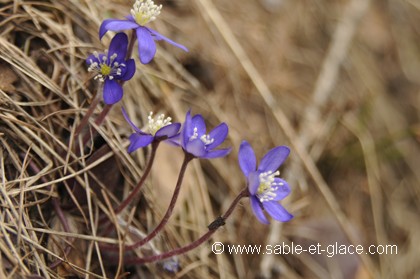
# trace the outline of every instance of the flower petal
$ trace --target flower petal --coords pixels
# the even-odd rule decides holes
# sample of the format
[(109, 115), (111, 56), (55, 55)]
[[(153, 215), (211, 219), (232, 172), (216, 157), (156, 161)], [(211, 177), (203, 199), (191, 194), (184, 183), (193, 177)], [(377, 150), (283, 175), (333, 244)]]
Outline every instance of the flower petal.
[(261, 203), (259, 201), (255, 196), (251, 196), (250, 198), (251, 208), (254, 214), (261, 223), (265, 224), (269, 224), (269, 222), (265, 216), (263, 211), (261, 207)]
[(184, 46), (173, 41), (166, 37), (162, 35), (156, 31), (150, 28), (146, 27), (144, 28), (146, 28), (150, 31), (149, 32), (153, 34), (156, 40), (164, 40), (169, 43), (187, 52), (188, 52), (188, 49)]
[(144, 135), (145, 134), (147, 133), (142, 132), (131, 120), (123, 107), (122, 108), (122, 113), (125, 119), (134, 130), (139, 133)]
[(115, 80), (106, 79), (104, 83), (103, 94), (104, 102), (107, 104), (114, 104), (121, 100), (121, 99), (123, 95), (123, 90), (121, 85)]
[(240, 167), (245, 176), (248, 177), (249, 173), (256, 170), (256, 157), (254, 152), (250, 144), (246, 141), (242, 141), (239, 151), (238, 155), (238, 159)]
[(151, 61), (154, 57), (156, 52), (156, 45), (152, 36), (148, 30), (144, 27), (140, 26), (136, 29), (136, 31), (138, 42), (138, 51), (141, 63), (143, 64), (147, 64), (151, 62)]
[(276, 197), (272, 200), (274, 201), (278, 201), (283, 199), (289, 195), (291, 191), (290, 187), (286, 181), (280, 178), (276, 177), (275, 179), (274, 177), (274, 182), (277, 186), (279, 188), (275, 191)]
[(90, 65), (95, 62), (99, 64), (102, 62), (100, 61), (99, 60), (95, 55), (92, 54), (88, 56), (86, 60), (86, 62), (89, 66)]
[(179, 123), (172, 123), (172, 124), (165, 126), (160, 129), (156, 132), (155, 137), (161, 137), (165, 136), (169, 138), (175, 136), (178, 132), (181, 126), (181, 124)]
[(196, 127), (198, 136), (199, 137), (205, 134), (206, 134), (206, 125), (203, 117), (199, 114), (196, 115), (191, 118), (191, 125), (189, 133), (190, 132), (191, 132), (190, 136), (191, 136), (193, 135), (193, 131)]
[(172, 137), (167, 140), (165, 140), (166, 143), (176, 146), (182, 146), (181, 142), (182, 132)]
[(262, 159), (258, 168), (258, 170), (263, 172), (270, 171), (276, 171), (285, 160), (288, 156), (290, 152), (290, 149), (286, 146), (279, 146), (270, 150)]
[(140, 148), (144, 147), (148, 145), (153, 141), (154, 137), (150, 135), (141, 134), (137, 133), (133, 133), (129, 138), (130, 142), (130, 144), (127, 151), (130, 153)]
[(104, 20), (101, 24), (101, 25), (99, 29), (99, 37), (100, 39), (105, 35), (108, 30), (106, 27), (108, 23), (113, 22), (111, 21), (119, 20), (117, 19), (108, 19)]
[(117, 33), (111, 40), (108, 52), (108, 57), (114, 54), (117, 54), (117, 61), (125, 61), (125, 57), (127, 52), (128, 40), (128, 36), (124, 33)]
[(221, 123), (210, 132), (209, 135), (210, 138), (214, 139), (214, 140), (211, 144), (207, 145), (207, 149), (210, 150), (214, 149), (215, 148), (221, 144), (226, 138), (228, 133), (228, 128), (227, 124), (223, 123)]
[(120, 80), (126, 81), (132, 78), (135, 73), (136, 69), (135, 61), (134, 59), (130, 59), (125, 62), (126, 65), (125, 70), (122, 76), (119, 77)]
[(263, 206), (267, 213), (274, 219), (281, 222), (286, 222), (292, 219), (293, 217), (283, 206), (278, 203), (274, 201), (269, 201), (271, 202), (265, 202), (264, 201)]
[(187, 143), (185, 151), (195, 156), (196, 157), (202, 157), (207, 154), (206, 153), (205, 146), (203, 142), (199, 139), (195, 139)]
[(191, 111), (189, 110), (186, 115), (185, 119), (181, 133), (181, 139), (180, 137), (181, 142), (180, 142), (183, 148), (186, 149), (186, 146), (189, 141), (189, 139), (192, 134), (191, 122), (192, 120), (191, 115)]
[(232, 148), (228, 148), (224, 149), (221, 149), (215, 150), (208, 152), (202, 158), (210, 159), (214, 158), (218, 158), (223, 157), (227, 155), (231, 152)]
[(247, 178), (248, 182), (248, 188), (251, 195), (255, 195), (260, 184), (260, 181), (259, 176), (260, 172), (256, 171), (254, 171), (249, 173)]
[(104, 34), (108, 31), (120, 32), (120, 31), (138, 28), (139, 26), (137, 23), (129, 20), (109, 19), (107, 19), (101, 24), (99, 34), (100, 38), (102, 38)]

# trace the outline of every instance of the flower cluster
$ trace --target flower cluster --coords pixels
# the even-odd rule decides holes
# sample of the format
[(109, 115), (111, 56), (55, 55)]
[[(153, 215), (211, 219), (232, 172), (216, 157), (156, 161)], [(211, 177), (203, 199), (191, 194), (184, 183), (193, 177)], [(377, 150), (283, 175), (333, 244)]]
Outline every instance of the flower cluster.
[[(290, 188), (287, 182), (281, 178), (277, 177), (280, 173), (278, 169), (288, 156), (291, 150), (286, 146), (279, 146), (272, 149), (263, 157), (258, 167), (257, 166), (255, 153), (251, 146), (248, 142), (243, 141), (240, 147), (238, 157), (239, 165), (246, 178), (252, 211), (259, 221), (265, 224), (269, 224), (264, 212), (268, 213), (273, 219), (283, 222), (288, 221), (294, 217), (281, 205), (277, 202), (288, 196), (290, 192)], [(135, 131), (130, 137), (130, 144), (128, 148), (128, 152), (132, 152), (138, 148), (146, 146), (154, 141), (168, 140), (172, 144), (182, 147), (185, 153), (197, 158), (211, 159), (212, 158), (224, 157), (230, 153), (231, 148), (216, 149), (225, 141), (228, 133), (228, 127), (226, 123), (222, 123), (213, 129), (210, 133), (206, 134), (206, 125), (203, 117), (199, 114), (192, 116), (190, 111), (187, 112), (181, 131), (179, 123), (171, 124), (171, 118), (164, 118), (163, 114), (152, 120), (152, 113), (150, 113), (149, 118), (148, 132), (144, 132), (134, 125), (123, 109), (124, 117), (130, 125)]]
[(99, 36), (101, 38), (105, 35), (107, 31), (113, 31), (117, 32), (125, 30), (135, 30), (138, 43), (138, 52), (141, 63), (146, 64), (151, 62), (156, 52), (156, 47), (155, 40), (164, 40), (173, 45), (186, 51), (189, 51), (186, 47), (173, 41), (150, 28), (145, 26), (148, 22), (155, 20), (160, 13), (162, 5), (156, 6), (152, 0), (137, 0), (131, 10), (131, 15), (127, 16), (125, 20), (115, 19), (108, 19), (104, 20), (100, 27)]
[[(104, 103), (111, 105), (121, 100), (123, 94), (122, 83), (132, 78), (136, 68), (134, 60), (130, 58), (132, 49), (128, 47), (129, 43), (133, 46), (134, 42), (128, 42), (127, 34), (121, 33), (117, 33), (112, 39), (108, 50), (103, 54), (99, 54), (95, 52), (87, 58), (88, 71), (96, 73), (94, 78), (104, 83), (103, 91)], [(100, 40), (109, 31), (120, 32), (126, 30), (132, 30), (135, 32), (138, 44), (138, 53), (141, 64), (146, 64), (150, 63), (156, 54), (156, 46), (155, 41), (163, 40), (187, 52), (189, 51), (186, 47), (171, 40), (145, 25), (154, 20), (161, 13), (162, 5), (155, 5), (153, 1), (149, 0), (136, 0), (131, 10), (131, 14), (124, 19), (107, 19), (103, 21), (99, 29), (99, 36)]]
[[(128, 153), (132, 153), (138, 149), (151, 145), (151, 150), (148, 162), (144, 169), (143, 175), (137, 185), (113, 211), (117, 215), (132, 202), (144, 183), (151, 170), (158, 147), (161, 142), (166, 142), (183, 150), (184, 157), (171, 200), (167, 210), (161, 221), (147, 236), (135, 243), (124, 247), (125, 251), (133, 250), (151, 241), (166, 225), (172, 213), (179, 194), (185, 172), (190, 161), (194, 159), (211, 159), (225, 157), (231, 152), (232, 147), (222, 148), (228, 135), (229, 129), (227, 124), (223, 122), (207, 132), (207, 126), (204, 118), (201, 114), (191, 115), (191, 111), (187, 112), (183, 123), (173, 122), (171, 117), (167, 117), (163, 114), (154, 115), (151, 111), (147, 117), (147, 124), (141, 129), (135, 125), (124, 108), (122, 108), (122, 115), (134, 131), (129, 137)], [(146, 64), (151, 62), (156, 53), (156, 41), (163, 40), (188, 52), (186, 47), (172, 41), (145, 25), (157, 18), (161, 11), (163, 5), (156, 5), (150, 0), (136, 0), (130, 14), (124, 19), (107, 19), (103, 21), (99, 29), (100, 40), (109, 31), (119, 32), (112, 38), (108, 50), (100, 54), (96, 51), (86, 59), (88, 71), (94, 74), (94, 78), (103, 84), (103, 97), (107, 110), (102, 114), (102, 120), (113, 105), (123, 98), (123, 84), (134, 76), (136, 69), (135, 60), (131, 58), (134, 41), (137, 40), (140, 63)], [(205, 235), (189, 245), (169, 252), (144, 258), (136, 259), (132, 261), (124, 259), (125, 263), (146, 263), (171, 258), (173, 260), (166, 261), (163, 267), (169, 270), (177, 270), (178, 264), (175, 256), (195, 248), (209, 238), (219, 227), (224, 225), (225, 221), (242, 198), (249, 198), (252, 211), (258, 220), (264, 224), (269, 224), (268, 215), (277, 221), (285, 222), (294, 218), (279, 202), (290, 194), (291, 190), (287, 182), (279, 177), (279, 168), (289, 155), (290, 149), (286, 146), (278, 146), (268, 151), (263, 157), (258, 166), (253, 148), (247, 141), (243, 141), (240, 146), (238, 156), (239, 165), (246, 179), (246, 185), (240, 194), (236, 197), (227, 211), (208, 226), (209, 231)], [(103, 246), (117, 251), (121, 249), (120, 245), (111, 244)], [(123, 30), (132, 30), (133, 37), (129, 40)], [(95, 107), (91, 106), (88, 112), (93, 113)], [(88, 123), (86, 114), (83, 123)], [(76, 135), (82, 130), (79, 125)]]

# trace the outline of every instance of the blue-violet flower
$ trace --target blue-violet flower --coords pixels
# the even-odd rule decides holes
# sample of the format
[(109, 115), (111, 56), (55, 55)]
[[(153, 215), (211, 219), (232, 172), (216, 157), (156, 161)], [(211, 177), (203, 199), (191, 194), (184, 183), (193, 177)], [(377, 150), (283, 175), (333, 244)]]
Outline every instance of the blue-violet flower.
[(127, 16), (125, 20), (113, 19), (107, 19), (102, 22), (99, 32), (99, 37), (102, 38), (107, 31), (114, 31), (118, 32), (124, 30), (132, 29), (135, 30), (138, 41), (138, 51), (141, 63), (146, 64), (152, 60), (156, 52), (156, 47), (155, 40), (164, 40), (175, 46), (184, 50), (185, 51), (189, 51), (186, 47), (171, 40), (165, 37), (156, 31), (144, 25), (149, 22), (155, 20), (160, 13), (162, 5), (155, 5), (153, 1), (149, 0), (136, 0), (136, 1), (131, 10), (131, 15)]
[(127, 51), (128, 39), (126, 34), (122, 33), (117, 33), (111, 41), (109, 49), (105, 54), (100, 54), (95, 51), (93, 54), (88, 57), (86, 61), (89, 66), (87, 71), (96, 73), (95, 78), (104, 83), (103, 90), (103, 96), (105, 104), (113, 104), (121, 100), (123, 93), (123, 89), (119, 81), (126, 81), (132, 78), (136, 70), (134, 59), (125, 59)]
[(180, 268), (179, 260), (175, 257), (171, 257), (173, 258), (166, 259), (163, 263), (162, 265), (163, 269), (167, 271), (167, 272), (176, 273)]
[(231, 148), (219, 149), (215, 149), (226, 139), (228, 132), (228, 127), (225, 123), (221, 123), (208, 134), (206, 134), (206, 125), (203, 117), (199, 114), (191, 117), (190, 111), (188, 111), (180, 135), (170, 141), (181, 146), (185, 152), (189, 153), (195, 157), (208, 159), (222, 157), (226, 156), (231, 150)]
[(250, 201), (253, 212), (260, 222), (266, 224), (270, 224), (264, 213), (265, 210), (274, 220), (284, 222), (288, 221), (294, 217), (282, 206), (278, 202), (290, 194), (290, 187), (286, 181), (278, 177), (279, 173), (278, 169), (288, 156), (291, 150), (286, 146), (279, 146), (272, 149), (263, 157), (257, 169), (255, 154), (249, 142), (243, 141), (240, 147), (238, 158), (240, 167), (242, 171), (247, 178), (248, 189), (250, 194)]
[(150, 113), (148, 117), (148, 124), (145, 132), (141, 131), (130, 119), (127, 114), (123, 107), (122, 112), (124, 117), (129, 124), (135, 131), (129, 138), (130, 144), (128, 148), (128, 152), (130, 153), (138, 149), (146, 146), (150, 144), (154, 141), (160, 141), (164, 140), (169, 139), (177, 135), (181, 127), (181, 123), (171, 123), (171, 118), (169, 117), (165, 118), (165, 114), (161, 114), (153, 119), (153, 112)]

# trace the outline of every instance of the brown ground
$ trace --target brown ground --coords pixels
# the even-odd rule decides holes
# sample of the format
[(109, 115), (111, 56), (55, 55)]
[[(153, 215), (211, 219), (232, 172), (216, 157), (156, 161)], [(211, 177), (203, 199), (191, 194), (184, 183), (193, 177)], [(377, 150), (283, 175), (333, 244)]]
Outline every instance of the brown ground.
[[(99, 130), (99, 135), (91, 152), (77, 156), (67, 147), (77, 141), (74, 137), (75, 128), (87, 110), (97, 85), (86, 71), (85, 57), (94, 50), (104, 50), (112, 34), (99, 41), (97, 34), (101, 20), (110, 17), (123, 17), (129, 13), (131, 1), (78, 0), (50, 1), (0, 0), (0, 168), (1, 172), (0, 213), (0, 278), (59, 278), (91, 274), (89, 278), (149, 278), (153, 274), (160, 278), (418, 278), (420, 250), (420, 145), (420, 86), (420, 1), (372, 0), (321, 1), (297, 0), (222, 1), (198, 0), (160, 1), (164, 6), (161, 16), (150, 25), (168, 37), (187, 46), (191, 50), (187, 54), (164, 42), (158, 42), (158, 54), (151, 65), (137, 65), (137, 75), (124, 86), (125, 94), (122, 102), (115, 106)], [(129, 156), (126, 150), (131, 129), (121, 116), (120, 105), (125, 107), (135, 123), (142, 127), (149, 111), (164, 112), (180, 122), (189, 108), (205, 117), (211, 127), (225, 121), (230, 127), (228, 143), (234, 148), (228, 157), (209, 161), (197, 160), (189, 167), (175, 213), (163, 234), (156, 238), (151, 249), (138, 251), (139, 256), (169, 250), (189, 243), (204, 233), (208, 224), (224, 211), (246, 182), (237, 164), (238, 147), (243, 139), (250, 141), (259, 159), (273, 146), (288, 145), (293, 152), (282, 168), (282, 175), (292, 187), (292, 195), (281, 203), (296, 216), (290, 223), (263, 226), (252, 214), (248, 202), (244, 201), (211, 240), (188, 254), (178, 257), (182, 269), (176, 274), (165, 272), (159, 264), (129, 266), (109, 264), (106, 253), (98, 249), (96, 243), (117, 241), (118, 235), (100, 238), (97, 223), (98, 214), (123, 198), (140, 178), (149, 152), (140, 150)], [(134, 238), (152, 229), (166, 210), (182, 159), (182, 153), (169, 145), (159, 148), (157, 161), (136, 208), (121, 217), (131, 222), (126, 238)], [(231, 244), (299, 244), (306, 248), (313, 244), (364, 245), (398, 245), (398, 254), (329, 256), (305, 253), (298, 255), (213, 255), (210, 245), (215, 241)], [(57, 216), (53, 201), (57, 196), (70, 228), (64, 229)], [(51, 270), (51, 265), (69, 245), (73, 247), (65, 263)], [(78, 206), (72, 200), (71, 189), (76, 183), (82, 190), (77, 196)], [(120, 224), (121, 233), (128, 229)]]

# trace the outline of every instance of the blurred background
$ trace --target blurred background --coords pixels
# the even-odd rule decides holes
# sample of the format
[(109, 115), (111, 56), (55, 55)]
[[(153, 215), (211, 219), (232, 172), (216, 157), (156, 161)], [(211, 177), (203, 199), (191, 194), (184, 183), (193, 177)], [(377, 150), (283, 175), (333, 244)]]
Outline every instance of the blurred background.
[[(20, 278), (31, 275), (37, 278), (85, 277), (100, 278), (277, 278), (420, 278), (418, 259), (420, 255), (420, 124), (419, 120), (420, 92), (420, 0), (339, 0), (335, 1), (283, 0), (226, 1), (218, 0), (177, 0), (155, 1), (163, 5), (162, 14), (149, 26), (190, 49), (187, 53), (161, 41), (154, 61), (148, 65), (138, 63), (136, 76), (124, 85), (124, 99), (111, 110), (90, 152), (79, 159), (67, 154), (65, 161), (60, 153), (68, 147), (76, 125), (86, 112), (98, 84), (88, 75), (85, 59), (90, 52), (104, 50), (112, 37), (110, 31), (101, 42), (97, 34), (100, 23), (107, 18), (121, 18), (128, 15), (134, 1), (73, 0), (67, 1), (48, 1), (0, 0), (0, 125), (2, 189), (1, 194), (1, 277)], [(109, 195), (112, 203), (116, 203), (133, 188), (141, 175), (150, 150), (144, 149), (129, 155), (125, 152), (131, 130), (119, 111), (122, 105), (139, 128), (146, 124), (149, 111), (165, 113), (182, 122), (188, 109), (205, 116), (209, 130), (224, 121), (230, 127), (227, 145), (233, 147), (232, 153), (225, 158), (211, 160), (194, 160), (187, 172), (175, 213), (165, 231), (156, 239), (149, 251), (138, 251), (139, 255), (162, 252), (188, 244), (206, 232), (208, 224), (225, 211), (246, 182), (238, 166), (237, 153), (242, 139), (251, 142), (258, 159), (274, 146), (285, 145), (291, 147), (291, 155), (281, 168), (281, 175), (291, 186), (292, 194), (280, 203), (296, 217), (288, 223), (260, 224), (252, 213), (248, 201), (244, 200), (213, 238), (192, 252), (178, 258), (180, 269), (175, 274), (165, 270), (162, 263), (132, 266), (115, 266), (106, 264), (106, 253), (99, 253), (94, 244), (96, 227), (87, 221), (107, 205), (100, 195)], [(130, 218), (138, 236), (153, 229), (167, 208), (182, 160), (182, 152), (169, 145), (161, 145), (150, 177), (143, 192)], [(303, 253), (282, 255), (212, 253), (211, 245), (216, 240), (228, 245), (256, 245), (299, 244), (305, 247), (318, 244), (361, 245), (366, 249), (371, 245), (397, 245), (397, 253), (337, 255)], [(60, 197), (71, 228), (75, 248), (68, 256), (68, 262), (53, 270), (47, 267), (55, 259), (50, 252), (61, 254), (68, 240), (52, 210), (51, 200)], [(70, 185), (77, 179), (83, 188), (99, 185), (103, 190), (93, 194), (91, 208), (66, 206)], [(103, 160), (90, 170), (89, 164)]]

